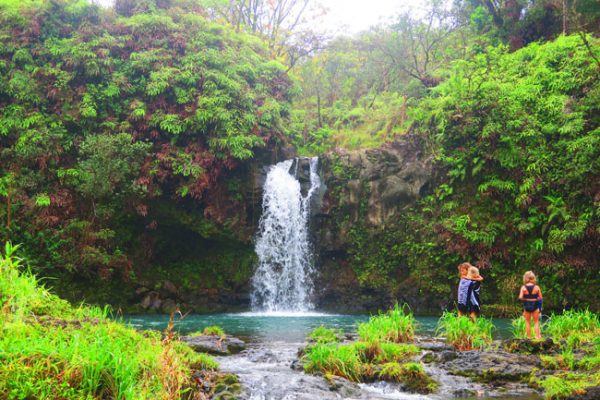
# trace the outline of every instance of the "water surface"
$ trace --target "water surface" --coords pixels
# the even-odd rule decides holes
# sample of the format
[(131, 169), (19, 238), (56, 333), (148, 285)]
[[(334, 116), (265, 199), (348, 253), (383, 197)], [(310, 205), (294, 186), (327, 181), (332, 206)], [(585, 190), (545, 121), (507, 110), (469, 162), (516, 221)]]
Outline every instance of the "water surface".
[[(368, 321), (369, 315), (327, 314), (314, 312), (296, 313), (259, 313), (250, 312), (246, 313), (206, 314), (196, 314), (188, 315), (183, 319), (175, 317), (175, 329), (182, 334), (203, 330), (206, 326), (218, 325), (231, 335), (266, 341), (275, 340), (279, 341), (294, 342), (302, 341), (311, 330), (321, 325), (342, 330), (346, 333), (354, 333), (359, 323)], [(167, 327), (169, 315), (125, 315), (125, 320), (137, 328), (163, 330)], [(417, 335), (434, 336), (438, 318), (429, 316), (417, 316)], [(510, 319), (493, 319), (496, 328), (494, 332), (495, 338), (504, 338), (510, 336)]]

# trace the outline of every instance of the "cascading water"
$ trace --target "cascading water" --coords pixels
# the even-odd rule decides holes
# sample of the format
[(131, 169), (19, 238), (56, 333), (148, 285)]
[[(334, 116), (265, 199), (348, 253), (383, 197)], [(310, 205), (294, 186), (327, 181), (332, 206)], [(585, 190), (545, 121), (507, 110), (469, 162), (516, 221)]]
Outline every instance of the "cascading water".
[[(304, 197), (302, 194), (301, 185), (297, 177), (299, 160), (287, 160), (272, 166), (268, 172), (263, 189), (263, 211), (259, 226), (255, 249), (259, 263), (253, 278), (253, 291), (251, 299), (252, 309), (256, 311), (276, 312), (289, 311), (299, 312), (312, 310), (313, 305), (310, 299), (312, 291), (313, 262), (308, 230), (309, 226), (310, 208), (312, 198), (319, 190), (321, 183), (317, 172), (318, 157), (310, 158), (310, 188)], [(294, 167), (293, 175), (289, 172)]]

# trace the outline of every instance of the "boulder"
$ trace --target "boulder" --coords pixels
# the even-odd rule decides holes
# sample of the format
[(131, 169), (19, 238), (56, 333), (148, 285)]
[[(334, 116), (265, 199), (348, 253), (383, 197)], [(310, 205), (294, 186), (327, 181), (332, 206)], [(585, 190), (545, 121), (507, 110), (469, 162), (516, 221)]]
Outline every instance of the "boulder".
[(593, 387), (587, 388), (584, 393), (574, 395), (567, 398), (567, 400), (595, 400), (600, 399), (600, 386), (595, 386)]
[(441, 367), (446, 369), (450, 374), (469, 377), (485, 382), (495, 382), (518, 381), (530, 375), (533, 369), (541, 366), (539, 358), (535, 356), (516, 354), (500, 351), (467, 351), (465, 352), (456, 353), (456, 358), (452, 360), (444, 362)]
[(237, 353), (245, 349), (246, 347), (245, 343), (239, 339), (229, 335), (222, 336), (210, 335), (195, 335), (193, 336), (181, 336), (179, 341), (186, 343), (196, 351), (217, 355), (229, 355)]
[(329, 389), (338, 393), (344, 398), (350, 398), (348, 397), (356, 398), (356, 396), (360, 396), (360, 387), (356, 384), (345, 379), (341, 377), (335, 376), (331, 376), (327, 378), (329, 385)]

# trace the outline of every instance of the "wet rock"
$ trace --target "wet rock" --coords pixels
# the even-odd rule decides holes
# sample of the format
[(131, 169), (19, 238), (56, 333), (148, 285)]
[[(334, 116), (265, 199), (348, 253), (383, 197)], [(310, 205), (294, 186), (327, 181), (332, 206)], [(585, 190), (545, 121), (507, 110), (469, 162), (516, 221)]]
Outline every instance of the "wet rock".
[(438, 357), (439, 362), (444, 363), (451, 361), (457, 358), (458, 356), (457, 352), (453, 350), (445, 350), (440, 353)]
[(215, 385), (214, 392), (212, 399), (215, 400), (236, 400), (238, 394), (241, 390), (241, 386), (238, 379), (236, 375), (232, 374), (228, 374), (223, 376), (218, 379)]
[(159, 293), (153, 291), (145, 294), (140, 304), (143, 309), (148, 310), (156, 311), (160, 310), (162, 303)]
[(542, 341), (538, 341), (526, 339), (511, 339), (502, 341), (502, 348), (509, 352), (514, 353), (525, 353), (536, 354), (553, 352), (558, 350), (558, 346), (550, 337)]
[(324, 182), (331, 188), (341, 188), (341, 193), (339, 207), (345, 210), (355, 220), (359, 215), (359, 211), (362, 202), (366, 199), (368, 206), (367, 222), (373, 226), (377, 226), (391, 220), (406, 207), (412, 204), (420, 197), (424, 187), (431, 181), (432, 167), (431, 159), (425, 157), (419, 138), (407, 136), (399, 140), (374, 149), (363, 149), (355, 151), (348, 151), (340, 150), (323, 156), (323, 169), (322, 174)]
[(421, 356), (420, 360), (424, 363), (430, 363), (437, 362), (438, 360), (438, 356), (437, 358), (436, 354), (431, 351), (427, 351)]
[(216, 355), (228, 355), (237, 353), (245, 349), (246, 345), (242, 340), (229, 335), (223, 336), (224, 337), (213, 335), (199, 335), (197, 336), (184, 336), (180, 337), (180, 341), (184, 342), (198, 352), (203, 352)]
[(586, 388), (585, 393), (572, 396), (568, 397), (567, 400), (596, 400), (600, 399), (600, 386), (594, 386), (596, 387)]
[(446, 341), (442, 339), (438, 340), (431, 338), (419, 338), (416, 342), (417, 346), (423, 350), (427, 350), (431, 351), (438, 352), (453, 350), (453, 347), (445, 342)]
[(248, 355), (248, 359), (253, 362), (268, 363), (274, 363), (278, 361), (276, 356), (273, 352), (269, 350), (264, 350), (266, 351), (254, 351), (249, 353)]
[(477, 391), (469, 389), (463, 388), (451, 392), (453, 393), (451, 394), (456, 398), (470, 398), (477, 397), (478, 393)]
[(345, 379), (341, 377), (336, 376), (332, 376), (327, 379), (329, 384), (329, 388), (331, 391), (335, 391), (345, 398), (350, 397), (356, 398), (357, 395), (360, 396), (360, 387), (356, 384)]
[(293, 360), (290, 366), (291, 369), (297, 371), (303, 371), (304, 369), (303, 367), (304, 363), (299, 359), (295, 359), (297, 360)]
[(447, 369), (450, 374), (471, 377), (477, 380), (485, 382), (508, 381), (518, 381), (530, 375), (532, 369), (541, 367), (539, 357), (508, 353), (500, 351), (494, 352), (469, 351), (458, 353), (456, 359), (443, 363), (443, 368)]

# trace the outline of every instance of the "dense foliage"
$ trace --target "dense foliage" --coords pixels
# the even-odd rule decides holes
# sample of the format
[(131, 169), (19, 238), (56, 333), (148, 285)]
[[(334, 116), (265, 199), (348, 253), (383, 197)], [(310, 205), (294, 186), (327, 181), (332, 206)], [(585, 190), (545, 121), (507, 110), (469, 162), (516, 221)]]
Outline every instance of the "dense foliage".
[(40, 268), (56, 268), (93, 276), (129, 278), (135, 274), (131, 266), (150, 262), (163, 245), (155, 237), (165, 232), (162, 226), (185, 225), (189, 236), (207, 238), (217, 232), (233, 237), (246, 235), (242, 228), (248, 215), (236, 173), (261, 149), (273, 149), (282, 139), (292, 87), (282, 64), (268, 59), (266, 46), (259, 39), (204, 19), (201, 8), (194, 1), (152, 2), (119, 2), (123, 16), (81, 0), (29, 1), (1, 0), (0, 5), (0, 200), (0, 238), (22, 243)]
[(423, 250), (422, 254), (437, 257), (445, 253), (452, 257), (445, 260), (475, 259), (500, 286), (500, 292), (516, 293), (523, 272), (530, 269), (536, 270), (547, 294), (545, 299), (551, 307), (593, 303), (589, 296), (598, 290), (598, 249), (600, 245), (600, 129), (599, 124), (600, 84), (598, 80), (599, 65), (595, 63), (579, 37), (571, 35), (543, 45), (533, 44), (509, 55), (503, 47), (490, 48), (467, 61), (457, 62), (449, 79), (434, 90), (433, 95), (414, 110), (416, 130), (426, 135), (445, 176), (432, 195), (425, 198), (410, 224), (421, 233), (421, 241), (432, 242), (432, 248)]
[(451, 302), (457, 265), (467, 259), (477, 264), (486, 278), (483, 291), (484, 303), (514, 304), (523, 272), (532, 269), (538, 273), (548, 307), (599, 306), (594, 295), (600, 288), (598, 279), (600, 236), (600, 191), (599, 65), (595, 58), (600, 51), (597, 39), (573, 34), (543, 44), (535, 43), (512, 53), (507, 46), (470, 47), (467, 56), (450, 64), (444, 81), (406, 107), (403, 127), (423, 143), (424, 150), (434, 163), (434, 182), (427, 195), (417, 205), (383, 226), (370, 226), (367, 221), (368, 206), (360, 204), (358, 219), (344, 215), (343, 204), (335, 185), (343, 185), (356, 177), (354, 173), (334, 164), (331, 168), (336, 178), (330, 194), (335, 205), (334, 216), (351, 244), (347, 245), (348, 260), (362, 287), (387, 291), (391, 297), (405, 295), (417, 286), (421, 295), (443, 307)]
[[(357, 218), (344, 214), (339, 188), (329, 187), (330, 207), (347, 252), (337, 262), (354, 274), (347, 279), (366, 291), (386, 292), (388, 300), (409, 291), (426, 298), (429, 309), (451, 305), (457, 264), (467, 259), (477, 263), (485, 277), (483, 303), (514, 304), (521, 274), (530, 268), (538, 272), (548, 308), (588, 305), (597, 310), (600, 195), (599, 83), (600, 46), (597, 38), (600, 14), (597, 2), (542, 0), (528, 2), (428, 1), (418, 15), (405, 13), (357, 35), (325, 41), (317, 32), (304, 32), (307, 0), (283, 1), (118, 0), (113, 9), (100, 8), (85, 0), (0, 0), (0, 239), (24, 243), (28, 256), (45, 275), (57, 276), (66, 271), (77, 279), (62, 279), (60, 289), (76, 297), (85, 292), (95, 302), (138, 303), (144, 295), (151, 304), (161, 290), (180, 302), (182, 293), (193, 293), (185, 302), (201, 304), (196, 310), (209, 311), (208, 304), (239, 302), (230, 293), (246, 293), (255, 260), (250, 238), (260, 213), (258, 167), (273, 162), (287, 141), (295, 143), (298, 153), (315, 155), (342, 147), (353, 149), (374, 147), (410, 134), (434, 164), (433, 180), (420, 203), (379, 227), (366, 223), (367, 203), (362, 200)], [(331, 165), (341, 186), (356, 178), (353, 172)]]

